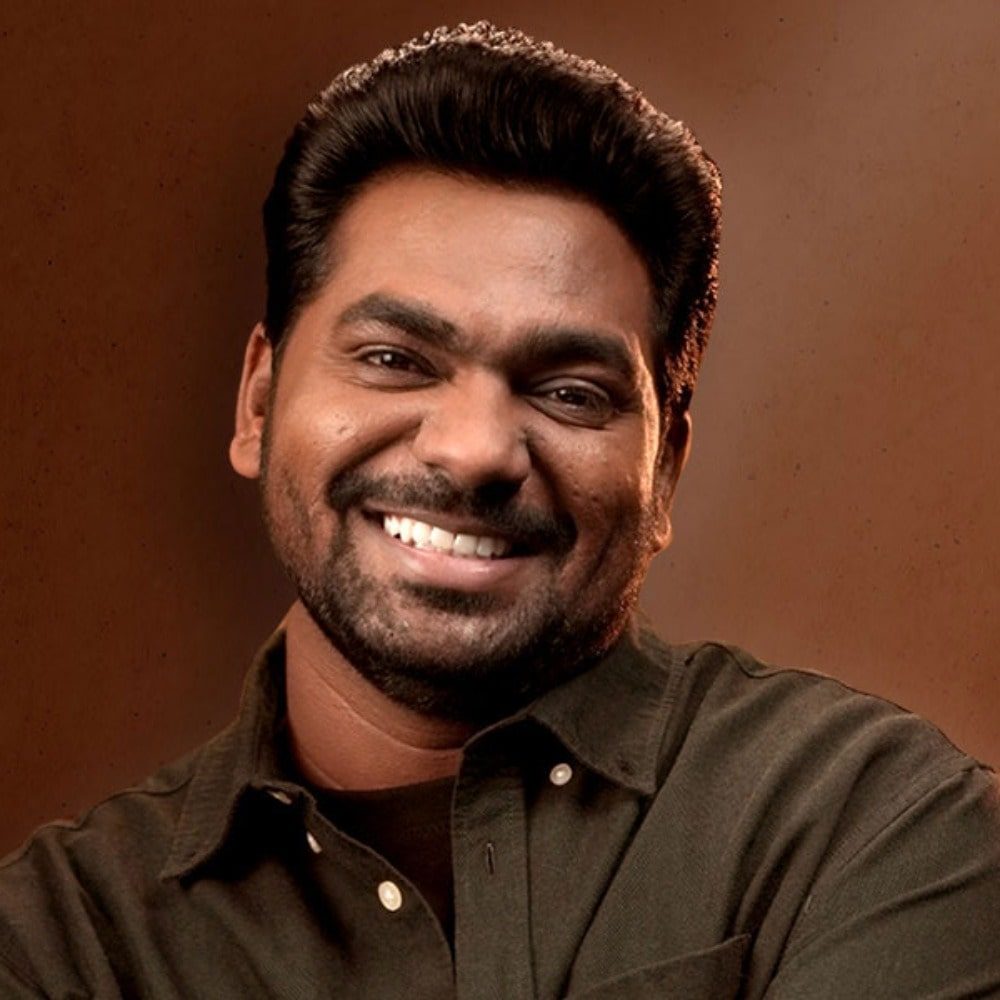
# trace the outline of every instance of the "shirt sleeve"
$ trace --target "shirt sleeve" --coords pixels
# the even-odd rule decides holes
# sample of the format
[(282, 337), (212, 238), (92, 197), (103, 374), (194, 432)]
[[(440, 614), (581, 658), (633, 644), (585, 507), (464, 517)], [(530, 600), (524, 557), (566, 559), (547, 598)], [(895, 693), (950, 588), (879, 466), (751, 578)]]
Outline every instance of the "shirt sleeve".
[(845, 1000), (891, 998), (904, 1000), (1000, 997), (1000, 784), (986, 768), (973, 768), (951, 776), (907, 806), (820, 879), (807, 900), (776, 973), (765, 994), (766, 1000)]

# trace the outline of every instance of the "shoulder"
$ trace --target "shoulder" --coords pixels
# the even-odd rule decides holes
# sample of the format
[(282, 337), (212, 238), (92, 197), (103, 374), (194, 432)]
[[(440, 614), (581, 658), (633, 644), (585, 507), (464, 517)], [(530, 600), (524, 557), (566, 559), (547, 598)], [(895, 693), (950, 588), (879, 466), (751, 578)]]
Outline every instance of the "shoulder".
[[(651, 644), (647, 656), (671, 675), (674, 692), (663, 728), (659, 786), (648, 813), (656, 839), (685, 860), (683, 877), (692, 882), (691, 898), (711, 901), (713, 892), (739, 903), (720, 921), (755, 937), (748, 981), (761, 987), (779, 972), (774, 996), (920, 996), (928, 983), (1000, 982), (1000, 967), (981, 960), (1000, 930), (1000, 789), (992, 770), (961, 751), (932, 724), (896, 705), (815, 673), (769, 666), (732, 645), (710, 642), (668, 648)], [(892, 956), (909, 955), (905, 969), (892, 968)], [(874, 987), (884, 973), (891, 988), (884, 994)]]
[(60, 820), (42, 826), (17, 850), (0, 861), (0, 962), (27, 983), (42, 977), (34, 971), (41, 956), (53, 964), (69, 960), (69, 943), (100, 939), (104, 908), (111, 899), (117, 905), (152, 895), (184, 807), (185, 794), (203, 747), (164, 767), (138, 785), (113, 794), (74, 820)]
[[(695, 808), (700, 821), (732, 845), (735, 832), (745, 833), (749, 852), (761, 849), (761, 835), (772, 845), (808, 838), (822, 857), (822, 867), (828, 875), (895, 822), (921, 808), (928, 814), (921, 828), (931, 836), (936, 814), (948, 814), (948, 837), (961, 836), (960, 827), (978, 827), (980, 836), (997, 835), (997, 780), (990, 769), (960, 750), (936, 726), (899, 706), (819, 674), (767, 665), (736, 646), (711, 641), (667, 648), (654, 643), (646, 649), (654, 660), (669, 656), (674, 689), (660, 752), (661, 795)], [(965, 796), (976, 807), (961, 814), (949, 804), (953, 795)]]
[(11, 878), (34, 867), (42, 867), (48, 859), (61, 855), (73, 859), (76, 865), (86, 866), (89, 860), (109, 850), (125, 850), (142, 844), (142, 854), (148, 856), (154, 853), (153, 846), (161, 838), (170, 836), (183, 803), (183, 793), (193, 774), (196, 762), (204, 748), (200, 748), (166, 765), (137, 785), (118, 791), (71, 820), (58, 820), (42, 825), (15, 851), (0, 860), (0, 894)]
[(912, 867), (920, 856), (943, 861), (945, 855), (976, 857), (978, 863), (1000, 874), (1000, 786), (992, 769), (963, 752), (932, 723), (889, 701), (860, 691), (825, 675), (767, 665), (739, 648), (715, 641), (672, 648), (673, 668), (679, 675), (676, 703), (666, 728), (662, 754), (663, 794), (701, 804), (701, 821), (731, 850), (736, 845), (752, 863), (786, 865), (791, 853), (809, 858), (811, 890), (819, 894), (840, 882), (860, 857), (871, 858), (894, 843)]
[(669, 651), (676, 688), (665, 738), (665, 751), (669, 751), (671, 739), (689, 741), (693, 747), (731, 761), (752, 761), (755, 767), (804, 767), (817, 779), (831, 768), (841, 773), (860, 773), (873, 766), (880, 770), (904, 769), (909, 779), (918, 779), (923, 772), (952, 771), (982, 766), (958, 748), (932, 723), (885, 699), (855, 689), (831, 677), (801, 669), (778, 667), (765, 663), (736, 646), (718, 642), (699, 642), (676, 647), (647, 646), (655, 658)]

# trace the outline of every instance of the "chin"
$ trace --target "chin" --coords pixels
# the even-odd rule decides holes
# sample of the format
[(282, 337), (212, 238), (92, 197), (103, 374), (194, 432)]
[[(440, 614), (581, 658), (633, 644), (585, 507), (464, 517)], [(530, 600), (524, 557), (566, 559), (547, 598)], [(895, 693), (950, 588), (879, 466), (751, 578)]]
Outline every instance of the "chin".
[(437, 609), (426, 617), (426, 624), (417, 625), (418, 615), (396, 615), (391, 622), (377, 615), (343, 615), (335, 604), (311, 599), (315, 596), (299, 592), (303, 603), (333, 646), (365, 678), (391, 699), (425, 715), (482, 726), (515, 713), (548, 691), (587, 669), (609, 649), (624, 629), (629, 614), (620, 604), (604, 613), (569, 619), (552, 603), (529, 602), (531, 613), (484, 616), (471, 614), (470, 602), (481, 605), (486, 595), (452, 595), (449, 602), (459, 601), (466, 613)]

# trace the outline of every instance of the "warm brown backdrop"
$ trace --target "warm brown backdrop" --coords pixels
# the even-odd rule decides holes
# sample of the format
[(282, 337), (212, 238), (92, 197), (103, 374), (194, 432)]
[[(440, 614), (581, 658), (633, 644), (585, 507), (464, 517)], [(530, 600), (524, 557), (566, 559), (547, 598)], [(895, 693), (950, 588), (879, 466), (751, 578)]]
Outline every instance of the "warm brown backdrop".
[(434, 24), (490, 16), (609, 62), (697, 130), (726, 177), (723, 300), (695, 408), (696, 448), (676, 505), (676, 544), (657, 564), (645, 592), (648, 615), (673, 639), (713, 635), (741, 643), (766, 659), (824, 670), (923, 712), (985, 761), (1000, 763), (997, 484), (1000, 268), (1000, 115), (997, 108), (1000, 7), (994, 0), (875, 0), (871, 3), (683, 2), (361, 3), (308, 2), (20, 3), (0, 14), (0, 253), (4, 333), (0, 345), (0, 630), (3, 646), (0, 727), (0, 852), (45, 818), (72, 813), (204, 738), (231, 717), (245, 665), (290, 599), (261, 538), (253, 488), (229, 472), (225, 452), (242, 344), (263, 303), (259, 206), (285, 135), (306, 101), (337, 69)]

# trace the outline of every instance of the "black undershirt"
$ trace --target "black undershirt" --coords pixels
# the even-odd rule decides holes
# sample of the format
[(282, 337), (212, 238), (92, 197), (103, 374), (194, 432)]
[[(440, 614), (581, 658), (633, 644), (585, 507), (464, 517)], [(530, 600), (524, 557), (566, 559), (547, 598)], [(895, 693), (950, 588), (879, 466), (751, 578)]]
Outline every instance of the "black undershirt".
[(379, 790), (346, 791), (322, 790), (316, 793), (320, 810), (330, 821), (345, 833), (376, 851), (414, 884), (436, 915), (449, 942), (453, 939), (454, 910), (450, 834), (450, 812), (454, 778), (448, 778)]

